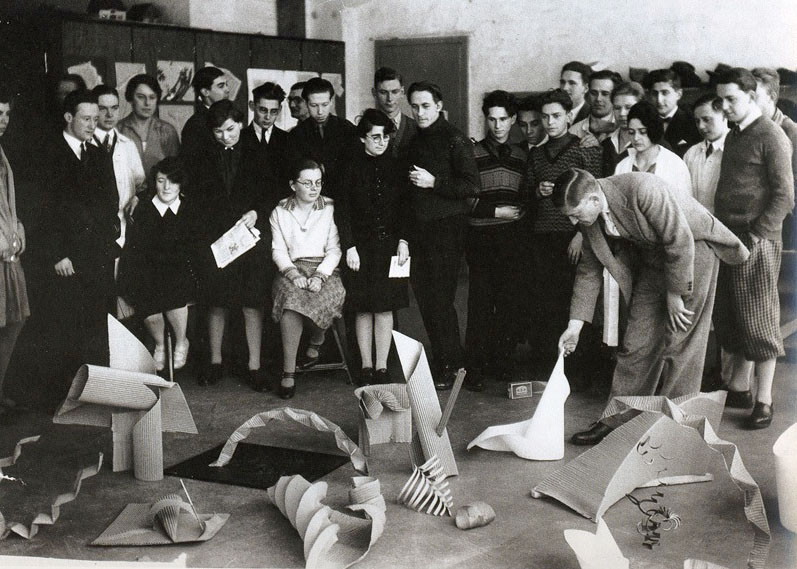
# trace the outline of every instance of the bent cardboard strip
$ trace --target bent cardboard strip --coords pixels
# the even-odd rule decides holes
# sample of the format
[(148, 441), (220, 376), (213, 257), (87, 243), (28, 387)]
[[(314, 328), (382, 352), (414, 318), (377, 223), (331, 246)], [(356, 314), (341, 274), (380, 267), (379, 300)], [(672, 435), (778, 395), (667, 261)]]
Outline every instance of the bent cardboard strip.
[(359, 443), (367, 457), (370, 452), (370, 445), (390, 443), (408, 443), (412, 441), (412, 419), (408, 394), (405, 384), (386, 384), (360, 387), (353, 392), (359, 400), (360, 417), (359, 426)]
[(0, 459), (0, 483), (4, 480), (15, 481), (18, 479), (6, 475), (3, 473), (3, 469), (14, 465), (21, 454), (23, 445), (33, 442), (37, 442), (41, 437), (38, 435), (21, 439), (16, 444), (13, 452), (10, 456)]
[(581, 569), (629, 569), (629, 560), (625, 558), (603, 519), (599, 517), (597, 530), (595, 534), (583, 530), (569, 529), (564, 530), (564, 537), (570, 547), (575, 553)]
[(451, 516), (451, 510), (453, 506), (453, 500), (448, 482), (437, 457), (433, 457), (421, 466), (415, 466), (413, 473), (400, 492), (397, 501), (416, 511), (437, 516)]
[(253, 429), (263, 427), (273, 420), (297, 423), (320, 432), (329, 432), (334, 435), (338, 448), (348, 454), (356, 471), (362, 474), (368, 474), (368, 468), (366, 459), (359, 447), (351, 440), (339, 426), (311, 411), (287, 407), (283, 407), (255, 415), (238, 427), (229, 438), (222, 449), (217, 460), (208, 466), (215, 467), (222, 467), (229, 463), (237, 447), (238, 443), (247, 438)]
[(530, 460), (558, 460), (564, 457), (564, 405), (570, 393), (570, 387), (564, 372), (564, 358), (561, 354), (556, 363), (532, 418), (525, 421), (489, 427), (468, 444), (468, 449), (478, 446), (487, 450), (511, 452), (522, 458)]

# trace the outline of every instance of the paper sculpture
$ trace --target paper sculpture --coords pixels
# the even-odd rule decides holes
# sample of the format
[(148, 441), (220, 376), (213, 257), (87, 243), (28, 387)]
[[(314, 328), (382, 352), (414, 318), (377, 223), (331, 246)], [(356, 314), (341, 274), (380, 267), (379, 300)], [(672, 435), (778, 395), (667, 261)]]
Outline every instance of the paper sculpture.
[(165, 380), (155, 374), (155, 363), (146, 349), (122, 324), (109, 315), (108, 322), (110, 357), (110, 368), (85, 364), (78, 370), (66, 399), (53, 418), (55, 424), (79, 424), (111, 428), (113, 432), (113, 472), (133, 469), (138, 480), (154, 481), (163, 479), (162, 432), (179, 432), (196, 434), (197, 430), (189, 408), (179, 385)]
[(570, 529), (564, 530), (564, 537), (570, 547), (576, 555), (581, 569), (629, 569), (629, 561), (622, 553), (603, 519), (599, 517), (597, 530), (595, 534), (582, 530)]
[(169, 494), (152, 503), (129, 503), (107, 529), (90, 544), (100, 546), (144, 546), (206, 541), (215, 536), (228, 520), (230, 514), (199, 514), (177, 494)]
[(44, 567), (49, 569), (63, 567), (69, 569), (74, 569), (78, 567), (92, 567), (106, 569), (150, 569), (173, 568), (186, 568), (187, 554), (182, 553), (171, 562), (159, 562), (142, 560), (136, 561), (112, 561), (105, 559), (100, 562), (96, 561), (25, 556), (8, 556), (0, 555), (0, 567), (13, 567), (17, 569), (40, 569)]
[(5, 475), (2, 468), (7, 468), (14, 465), (21, 454), (23, 445), (33, 442), (37, 442), (40, 438), (40, 436), (35, 436), (24, 438), (18, 441), (11, 456), (0, 459), (0, 483), (4, 480), (15, 482), (15, 481), (19, 481), (17, 478)]
[(158, 61), (156, 76), (162, 91), (161, 103), (178, 102), (190, 102), (194, 101), (195, 95), (191, 86), (194, 75), (194, 63), (187, 61)]
[(464, 530), (472, 529), (485, 526), (494, 521), (496, 515), (493, 509), (489, 504), (479, 501), (461, 507), (456, 511), (455, 522), (458, 528)]
[(564, 404), (570, 393), (569, 383), (564, 373), (564, 357), (560, 355), (555, 365), (541, 398), (531, 419), (515, 423), (489, 427), (468, 444), (468, 449), (477, 446), (488, 450), (513, 452), (521, 458), (532, 460), (558, 460), (564, 457)]
[(604, 268), (603, 273), (603, 313), (604, 317), (603, 330), (603, 341), (607, 346), (614, 347), (618, 346), (619, 328), (620, 296), (619, 284), (611, 275), (608, 270)]
[(103, 84), (103, 79), (97, 68), (91, 60), (67, 67), (67, 73), (79, 75), (86, 82), (86, 87), (90, 90), (99, 85)]
[[(581, 514), (596, 521), (615, 502), (638, 487), (709, 480), (711, 475), (706, 475), (714, 452), (721, 454), (733, 482), (744, 492), (746, 517), (754, 529), (754, 544), (748, 559), (749, 566), (755, 569), (764, 568), (771, 538), (760, 489), (746, 469), (735, 445), (716, 437), (713, 424), (718, 423), (723, 409), (726, 391), (699, 393), (671, 400), (664, 397), (617, 397), (608, 407), (623, 412), (632, 409), (643, 412), (616, 429), (599, 444), (570, 462), (537, 485), (531, 493), (536, 498), (546, 495), (555, 498)], [(702, 408), (703, 414), (695, 413)]]
[(369, 457), (371, 445), (390, 443), (408, 443), (412, 441), (412, 419), (406, 385), (402, 384), (383, 384), (360, 387), (353, 392), (359, 400), (360, 417), (358, 440), (364, 454)]
[(700, 560), (692, 559), (686, 559), (684, 563), (683, 569), (727, 569), (726, 567), (722, 566), (712, 563)]
[(284, 407), (257, 414), (239, 426), (226, 442), (217, 460), (208, 466), (221, 467), (229, 463), (234, 453), (238, 443), (247, 438), (253, 428), (263, 427), (272, 420), (285, 421), (291, 421), (322, 432), (329, 432), (334, 434), (338, 448), (348, 454), (356, 471), (363, 474), (369, 473), (366, 459), (359, 447), (347, 436), (339, 426), (313, 412), (294, 408)]
[(790, 531), (797, 533), (797, 422), (780, 435), (773, 447), (773, 451), (775, 458), (775, 471), (778, 496), (779, 514), (781, 524)]
[(438, 457), (445, 476), (458, 475), (458, 470), (447, 431), (438, 436), (435, 430), (442, 417), (442, 412), (423, 345), (420, 342), (393, 330), (393, 338), (407, 383), (407, 388), (412, 414), (414, 431), (411, 449), (413, 464), (422, 464), (434, 456)]
[(59, 519), (61, 506), (75, 500), (79, 494), (83, 480), (97, 474), (101, 468), (103, 459), (103, 454), (99, 452), (97, 465), (86, 467), (78, 471), (76, 478), (71, 491), (58, 495), (52, 504), (49, 513), (44, 512), (37, 514), (29, 527), (17, 522), (6, 522), (0, 513), (0, 540), (4, 539), (12, 532), (26, 539), (31, 539), (37, 534), (41, 525), (52, 525)]
[(421, 466), (415, 466), (413, 473), (400, 492), (398, 497), (398, 501), (417, 511), (438, 516), (446, 515), (451, 516), (453, 501), (448, 483), (440, 462), (437, 457), (433, 457)]
[(322, 503), (326, 499), (327, 482), (318, 482), (311, 484), (300, 475), (281, 477), (275, 486), (268, 488), (269, 498), (289, 521), (303, 539), (306, 569), (343, 569), (353, 565), (365, 557), (383, 532), (385, 523), (385, 507), (378, 480), (367, 477), (352, 478), (354, 487), (349, 494), (355, 498), (347, 508), (355, 512), (362, 512), (366, 518), (356, 517), (334, 510)]

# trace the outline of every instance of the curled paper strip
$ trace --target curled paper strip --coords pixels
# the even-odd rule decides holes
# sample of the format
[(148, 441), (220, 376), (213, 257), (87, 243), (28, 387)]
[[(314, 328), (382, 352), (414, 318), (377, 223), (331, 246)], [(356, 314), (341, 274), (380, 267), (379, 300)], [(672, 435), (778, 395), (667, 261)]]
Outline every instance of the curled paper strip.
[(407, 443), (412, 441), (412, 418), (406, 384), (384, 384), (382, 385), (372, 385), (358, 388), (354, 392), (359, 399), (360, 418), (359, 425), (359, 443), (365, 455), (370, 455), (370, 445), (390, 443)]
[(453, 505), (453, 501), (448, 483), (438, 457), (433, 457), (422, 465), (414, 467), (413, 473), (402, 489), (398, 497), (398, 501), (417, 511), (438, 516), (446, 515), (451, 516), (451, 509)]
[(222, 467), (229, 463), (234, 453), (238, 443), (247, 438), (253, 428), (263, 427), (272, 420), (295, 422), (309, 428), (322, 432), (329, 432), (334, 435), (338, 448), (348, 454), (356, 471), (362, 474), (368, 474), (368, 468), (366, 459), (359, 447), (347, 436), (339, 426), (313, 412), (294, 408), (284, 407), (257, 414), (239, 426), (229, 438), (222, 449), (217, 460), (208, 466), (215, 467)]
[(23, 445), (33, 442), (37, 442), (40, 438), (40, 436), (35, 436), (24, 438), (18, 441), (11, 456), (0, 459), (0, 483), (4, 480), (15, 481), (18, 479), (4, 475), (2, 468), (3, 469), (14, 465), (21, 454)]
[(327, 482), (318, 482), (311, 484), (300, 475), (281, 477), (275, 486), (268, 488), (268, 494), (271, 501), (283, 514), (297, 531), (304, 542), (304, 553), (307, 569), (346, 569), (364, 558), (383, 532), (385, 523), (385, 506), (378, 480), (368, 477), (356, 477), (352, 479), (353, 485), (350, 495), (352, 502), (347, 508), (364, 514), (365, 518), (347, 515), (332, 509), (322, 503), (326, 499)]
[(96, 465), (83, 468), (78, 472), (71, 491), (58, 495), (51, 506), (49, 514), (44, 512), (37, 514), (29, 528), (18, 522), (9, 522), (4, 524), (2, 515), (0, 515), (0, 539), (5, 539), (12, 532), (26, 539), (32, 539), (38, 532), (40, 525), (53, 525), (58, 519), (60, 515), (60, 508), (65, 504), (74, 501), (79, 494), (83, 480), (97, 474), (101, 468), (103, 460), (103, 454), (99, 452), (98, 461)]
[(468, 444), (468, 449), (477, 446), (488, 450), (512, 452), (522, 458), (532, 460), (558, 460), (564, 457), (564, 405), (570, 393), (570, 387), (564, 372), (564, 358), (561, 354), (556, 363), (532, 418), (525, 421), (489, 427)]
[(599, 518), (597, 522), (598, 526), (595, 534), (582, 530), (570, 529), (564, 530), (564, 537), (570, 547), (576, 555), (581, 569), (629, 569), (629, 561), (622, 553), (603, 519)]

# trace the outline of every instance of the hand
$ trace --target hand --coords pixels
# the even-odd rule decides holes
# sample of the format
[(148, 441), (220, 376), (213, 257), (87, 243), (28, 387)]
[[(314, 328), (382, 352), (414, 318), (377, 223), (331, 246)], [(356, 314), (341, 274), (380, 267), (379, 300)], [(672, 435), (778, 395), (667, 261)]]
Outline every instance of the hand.
[(308, 280), (305, 276), (301, 276), (296, 278), (291, 282), (298, 288), (301, 289), (306, 289), (308, 285)]
[(14, 257), (15, 251), (13, 245), (9, 245), (9, 246), (0, 250), (0, 260), (5, 261), (3, 262), (10, 261)]
[(583, 321), (577, 320), (569, 320), (568, 327), (561, 335), (558, 342), (558, 348), (566, 357), (575, 350), (579, 340), (581, 329), (583, 325)]
[(243, 223), (248, 229), (252, 229), (254, 227), (257, 220), (257, 211), (251, 210), (242, 215), (238, 223)]
[(408, 245), (406, 241), (400, 240), (397, 249), (398, 262), (399, 266), (403, 266), (409, 258), (409, 250)]
[(577, 265), (581, 257), (582, 250), (583, 236), (581, 232), (577, 232), (569, 244), (567, 254), (568, 252), (568, 259), (572, 265)]
[(433, 188), (435, 183), (435, 178), (431, 173), (424, 169), (414, 165), (412, 170), (410, 170), (409, 177), (411, 183), (417, 187), (422, 188)]
[(497, 206), (495, 209), (495, 218), (506, 219), (518, 219), (521, 211), (519, 207), (510, 205), (504, 206)]
[(346, 253), (346, 263), (349, 268), (354, 271), (358, 271), (360, 267), (360, 258), (356, 247), (350, 247)]
[(307, 280), (307, 289), (311, 292), (316, 293), (320, 291), (324, 282), (320, 278), (312, 277)]
[(688, 310), (685, 306), (681, 295), (675, 293), (667, 292), (667, 307), (669, 318), (669, 326), (672, 331), (687, 331), (689, 327), (692, 323), (689, 317), (695, 314), (693, 311)]
[(124, 213), (128, 218), (132, 219), (134, 211), (137, 206), (139, 202), (139, 199), (137, 195), (133, 195), (127, 203), (124, 208)]
[(588, 131), (581, 137), (579, 147), (599, 147), (600, 143), (596, 137), (592, 133)]
[(55, 271), (59, 276), (66, 277), (73, 276), (75, 273), (71, 260), (69, 258), (65, 258), (55, 264)]
[(548, 197), (552, 194), (554, 187), (554, 183), (549, 181), (543, 181), (539, 183), (537, 191), (540, 197)]

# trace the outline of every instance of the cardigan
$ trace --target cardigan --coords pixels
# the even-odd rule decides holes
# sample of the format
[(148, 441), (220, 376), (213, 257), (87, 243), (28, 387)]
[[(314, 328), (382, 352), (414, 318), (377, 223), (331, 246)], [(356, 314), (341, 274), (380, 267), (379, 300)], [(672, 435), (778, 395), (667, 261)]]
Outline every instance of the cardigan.
[[(139, 153), (147, 180), (154, 187), (154, 180), (150, 179), (151, 169), (165, 157), (175, 156), (179, 155), (180, 145), (179, 136), (174, 126), (156, 117), (151, 117), (145, 139), (143, 141), (133, 126), (134, 122), (132, 113), (118, 122), (117, 130), (134, 142)], [(146, 141), (146, 150), (143, 148)]]

